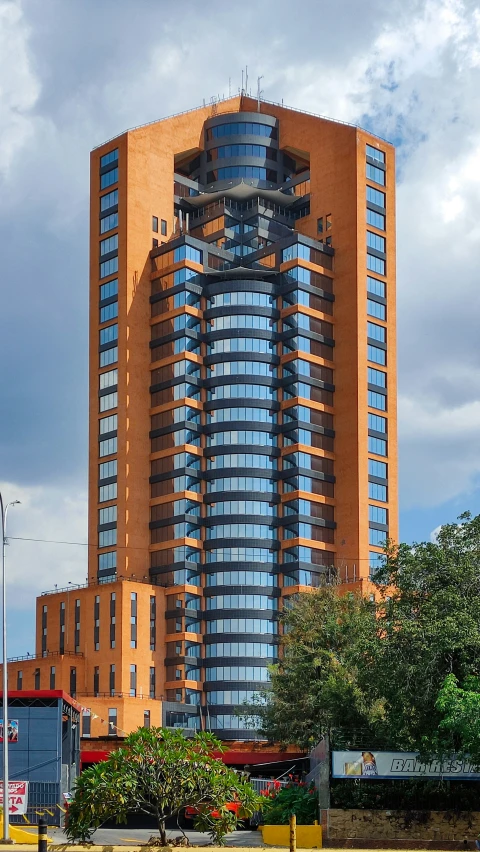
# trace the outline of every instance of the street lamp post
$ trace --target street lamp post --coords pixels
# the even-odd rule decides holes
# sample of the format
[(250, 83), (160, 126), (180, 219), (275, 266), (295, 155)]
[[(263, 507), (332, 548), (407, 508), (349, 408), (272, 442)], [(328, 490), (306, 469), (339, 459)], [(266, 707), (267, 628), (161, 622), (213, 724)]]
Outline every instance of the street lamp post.
[(3, 679), (3, 832), (2, 843), (10, 843), (8, 785), (9, 776), (8, 755), (8, 681), (7, 648), (6, 609), (6, 547), (7, 543), (6, 528), (8, 511), (9, 507), (21, 502), (17, 500), (8, 503), (4, 506), (3, 499), (0, 492), (0, 512), (2, 539), (2, 622), (3, 632), (2, 641)]

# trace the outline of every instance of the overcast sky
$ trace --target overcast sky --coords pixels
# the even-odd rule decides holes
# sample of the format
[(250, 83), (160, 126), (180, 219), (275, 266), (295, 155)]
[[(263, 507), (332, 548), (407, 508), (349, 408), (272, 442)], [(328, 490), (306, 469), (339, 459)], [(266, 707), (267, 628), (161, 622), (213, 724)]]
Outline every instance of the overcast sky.
[[(239, 87), (242, 67), (248, 65), (252, 89), (261, 74), (265, 98), (363, 126), (398, 145), (398, 291), (401, 538), (408, 541), (426, 539), (440, 523), (452, 520), (465, 508), (480, 513), (480, 273), (480, 0), (304, 0), (300, 5), (282, 0), (244, 0), (239, 4), (205, 0), (0, 0), (0, 350), (0, 486), (5, 498), (23, 501), (11, 514), (11, 536), (86, 542), (88, 167), (90, 148), (126, 129), (197, 105)], [(86, 579), (86, 547), (12, 541), (9, 548), (11, 655), (33, 650), (33, 602), (40, 590)]]

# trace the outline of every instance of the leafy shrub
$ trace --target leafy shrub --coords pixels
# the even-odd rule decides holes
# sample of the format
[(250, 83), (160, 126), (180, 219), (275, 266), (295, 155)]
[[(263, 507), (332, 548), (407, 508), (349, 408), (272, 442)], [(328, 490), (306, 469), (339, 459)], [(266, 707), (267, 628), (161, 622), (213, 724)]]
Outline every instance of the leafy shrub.
[(274, 825), (288, 825), (290, 816), (295, 815), (297, 820), (297, 824), (305, 825), (312, 824), (319, 816), (317, 792), (313, 784), (309, 785), (302, 783), (291, 783), (282, 787), (278, 781), (274, 782), (260, 793), (263, 797), (262, 812), (262, 819), (265, 824)]

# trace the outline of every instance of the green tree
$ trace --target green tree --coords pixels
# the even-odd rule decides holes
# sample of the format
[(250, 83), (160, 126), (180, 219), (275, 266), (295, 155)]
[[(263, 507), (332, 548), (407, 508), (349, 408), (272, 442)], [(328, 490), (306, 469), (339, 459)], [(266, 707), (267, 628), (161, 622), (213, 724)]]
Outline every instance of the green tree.
[(198, 813), (194, 826), (203, 831), (209, 831), (215, 842), (222, 843), (225, 834), (235, 828), (238, 817), (225, 807), (231, 801), (240, 802), (243, 816), (250, 816), (258, 807), (259, 798), (249, 784), (214, 755), (224, 750), (219, 740), (207, 733), (199, 733), (191, 738), (184, 737), (182, 733), (156, 728), (141, 728), (127, 736), (123, 747), (112, 753), (108, 759), (83, 772), (77, 780), (72, 800), (69, 806), (66, 832), (69, 840), (87, 841), (96, 829), (109, 818), (124, 823), (129, 812), (143, 813), (154, 816), (157, 822), (162, 845), (166, 845), (166, 819), (179, 815), (186, 806), (194, 807)]
[(454, 675), (462, 685), (468, 678), (480, 676), (480, 518), (467, 513), (459, 517), (459, 523), (442, 526), (435, 542), (388, 547), (383, 566), (375, 574), (376, 602), (372, 603), (359, 595), (344, 594), (341, 586), (322, 588), (300, 596), (284, 616), (286, 632), (281, 641), (284, 656), (271, 673), (271, 689), (249, 708), (249, 714), (260, 716), (260, 728), (269, 739), (308, 747), (329, 732), (352, 743), (358, 730), (363, 740), (409, 750), (431, 751), (443, 712), (436, 700), (447, 676)]
[(374, 604), (358, 595), (340, 595), (338, 586), (326, 586), (300, 596), (284, 616), (285, 631), (282, 640), (282, 658), (279, 664), (270, 668), (271, 688), (258, 696), (245, 712), (252, 725), (259, 724), (262, 733), (269, 739), (283, 744), (294, 743), (304, 748), (312, 747), (324, 735), (338, 728), (349, 729), (373, 725), (383, 712), (381, 704), (371, 698), (369, 689), (365, 689), (364, 676), (376, 656), (377, 630)]
[(462, 687), (458, 685), (456, 675), (450, 674), (446, 678), (439, 692), (435, 707), (441, 716), (438, 728), (426, 745), (430, 751), (444, 757), (449, 757), (454, 754), (460, 757), (468, 758), (478, 771), (480, 767), (480, 678), (472, 676), (467, 677)]

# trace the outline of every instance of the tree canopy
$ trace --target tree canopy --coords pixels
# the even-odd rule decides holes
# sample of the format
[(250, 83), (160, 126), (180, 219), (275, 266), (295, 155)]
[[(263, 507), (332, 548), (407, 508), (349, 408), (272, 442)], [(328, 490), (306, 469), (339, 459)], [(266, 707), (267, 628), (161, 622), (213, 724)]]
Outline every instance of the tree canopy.
[(128, 813), (137, 812), (154, 816), (157, 822), (162, 845), (166, 845), (166, 819), (179, 815), (186, 806), (196, 808), (195, 827), (202, 831), (209, 831), (214, 840), (221, 843), (225, 834), (236, 827), (237, 815), (226, 808), (228, 803), (239, 802), (244, 817), (251, 816), (258, 807), (259, 798), (251, 785), (214, 755), (224, 750), (220, 741), (210, 734), (202, 732), (191, 738), (184, 737), (182, 733), (159, 728), (140, 728), (125, 739), (124, 746), (111, 754), (108, 759), (84, 771), (76, 781), (73, 798), (69, 805), (66, 832), (69, 840), (87, 841), (96, 829), (107, 820), (114, 819), (118, 822), (125, 822)]
[[(445, 716), (445, 707), (438, 699), (447, 677), (453, 675), (460, 688), (480, 675), (480, 516), (472, 517), (467, 513), (459, 517), (459, 523), (443, 526), (434, 542), (390, 547), (375, 576), (376, 598), (374, 602), (360, 595), (346, 594), (342, 586), (320, 588), (301, 595), (284, 617), (283, 658), (271, 671), (271, 690), (248, 711), (260, 716), (261, 731), (269, 738), (308, 747), (332, 732), (352, 743), (358, 729), (373, 742), (382, 741), (393, 747), (424, 751), (440, 746), (437, 731)], [(445, 748), (447, 727), (444, 721), (444, 742)], [(457, 730), (455, 743), (460, 744)]]

